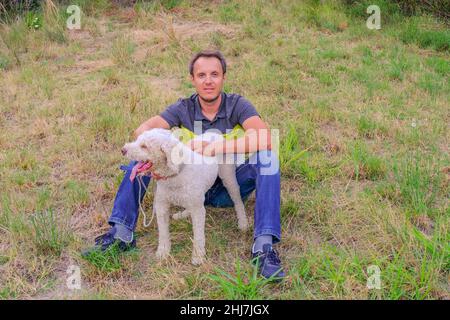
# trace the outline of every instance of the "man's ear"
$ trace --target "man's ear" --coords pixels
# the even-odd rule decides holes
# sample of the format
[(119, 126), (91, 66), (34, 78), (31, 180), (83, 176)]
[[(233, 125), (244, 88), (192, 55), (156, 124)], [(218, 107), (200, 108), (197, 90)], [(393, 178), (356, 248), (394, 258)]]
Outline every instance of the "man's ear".
[(179, 173), (181, 161), (181, 159), (179, 155), (178, 142), (176, 141), (171, 140), (163, 143), (160, 147), (161, 150), (165, 156), (167, 166), (176, 173)]

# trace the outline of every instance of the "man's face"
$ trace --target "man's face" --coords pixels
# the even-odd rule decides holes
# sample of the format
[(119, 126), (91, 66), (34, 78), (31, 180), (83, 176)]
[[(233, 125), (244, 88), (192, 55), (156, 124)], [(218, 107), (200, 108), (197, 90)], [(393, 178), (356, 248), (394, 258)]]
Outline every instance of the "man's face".
[(213, 102), (219, 97), (222, 90), (225, 78), (220, 61), (214, 57), (201, 57), (197, 59), (193, 67), (193, 76), (191, 76), (191, 81), (197, 92), (204, 101), (209, 102)]

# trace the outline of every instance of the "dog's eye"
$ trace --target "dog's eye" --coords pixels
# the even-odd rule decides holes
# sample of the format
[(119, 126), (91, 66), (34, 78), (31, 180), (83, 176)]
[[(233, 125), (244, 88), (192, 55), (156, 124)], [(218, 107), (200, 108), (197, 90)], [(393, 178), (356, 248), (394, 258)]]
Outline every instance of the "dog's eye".
[(141, 144), (140, 147), (144, 149), (147, 149), (147, 146), (145, 144)]

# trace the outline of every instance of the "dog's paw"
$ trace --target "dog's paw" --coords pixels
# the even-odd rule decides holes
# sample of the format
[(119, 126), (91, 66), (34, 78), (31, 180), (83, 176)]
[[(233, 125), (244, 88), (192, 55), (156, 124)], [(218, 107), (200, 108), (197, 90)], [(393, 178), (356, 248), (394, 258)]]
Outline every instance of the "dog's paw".
[(169, 256), (170, 250), (167, 249), (169, 248), (163, 247), (158, 247), (158, 248), (156, 252), (156, 257), (160, 260), (166, 259)]
[(192, 264), (195, 265), (200, 265), (204, 263), (205, 261), (205, 257), (203, 256), (192, 256)]
[(180, 212), (176, 213), (172, 216), (173, 219), (178, 220), (183, 219), (189, 217), (189, 212), (185, 210), (185, 211)]
[(204, 246), (198, 245), (199, 246), (194, 245), (192, 255), (192, 264), (195, 265), (199, 265), (204, 263), (206, 254)]

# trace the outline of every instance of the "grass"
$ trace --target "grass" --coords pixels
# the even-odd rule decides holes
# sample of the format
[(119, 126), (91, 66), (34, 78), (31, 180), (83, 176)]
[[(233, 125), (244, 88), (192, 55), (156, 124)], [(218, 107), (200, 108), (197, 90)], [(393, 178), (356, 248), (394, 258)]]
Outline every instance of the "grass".
[(2, 37), (2, 41), (11, 55), (15, 60), (17, 64), (20, 64), (21, 62), (19, 57), (20, 53), (27, 51), (26, 26), (24, 23), (19, 21), (9, 26), (2, 26), (4, 29), (2, 33), (1, 32)]
[(322, 29), (326, 29), (335, 32), (339, 31), (343, 31), (348, 25), (347, 21), (347, 17), (342, 13), (340, 9), (342, 9), (339, 5), (337, 1), (323, 2), (314, 0), (306, 2), (310, 4), (306, 8), (305, 19), (308, 24)]
[(393, 171), (395, 176), (397, 187), (399, 189), (403, 204), (407, 206), (410, 214), (432, 214), (434, 200), (439, 189), (439, 184), (441, 177), (438, 170), (435, 169), (430, 159), (423, 159), (410, 156), (402, 161), (394, 163)]
[(369, 152), (363, 143), (358, 142), (351, 146), (351, 160), (353, 163), (353, 170), (352, 175), (356, 180), (361, 179), (376, 180), (383, 177), (386, 171), (386, 165), (382, 159), (369, 153)]
[(7, 57), (6, 57), (2, 55), (0, 57), (0, 69), (2, 69), (6, 70), (10, 64), (10, 62)]
[[(53, 298), (248, 299), (448, 299), (449, 251), (448, 167), (448, 126), (449, 76), (448, 27), (427, 16), (404, 17), (391, 1), (376, 1), (382, 12), (381, 30), (366, 30), (366, 1), (347, 8), (337, 1), (219, 1), (216, 8), (188, 0), (139, 2), (133, 7), (113, 7), (108, 0), (75, 1), (82, 10), (82, 30), (72, 32), (63, 28), (66, 15), (63, 7), (46, 6), (29, 16), (0, 23), (0, 127), (0, 184), (0, 298), (5, 299)], [(199, 267), (191, 266), (191, 226), (188, 220), (171, 223), (172, 257), (161, 263), (153, 257), (157, 247), (157, 224), (143, 229), (141, 216), (137, 224), (138, 250), (124, 254), (114, 251), (81, 259), (79, 251), (93, 244), (94, 238), (104, 232), (123, 173), (118, 167), (126, 162), (119, 150), (139, 124), (193, 90), (187, 75), (187, 64), (194, 51), (209, 47), (221, 49), (229, 62), (225, 91), (240, 93), (253, 103), (272, 129), (280, 129), (281, 202), (282, 241), (277, 248), (288, 275), (286, 281), (273, 285), (256, 276), (249, 260), (252, 232), (242, 234), (237, 230), (233, 210), (207, 207), (206, 228), (207, 263)], [(65, 287), (67, 266), (80, 265), (83, 290), (68, 293)], [(367, 282), (372, 264), (380, 268), (382, 289), (368, 289)], [(247, 213), (252, 217), (254, 198), (247, 201)], [(146, 213), (151, 211), (151, 193), (145, 200)], [(40, 27), (32, 27), (36, 16)]]
[(135, 47), (128, 37), (120, 37), (113, 42), (112, 51), (112, 55), (114, 62), (115, 62), (120, 65), (127, 65), (132, 62), (131, 57), (135, 49)]
[(450, 32), (448, 29), (440, 30), (425, 30), (423, 29), (415, 23), (410, 23), (400, 35), (401, 40), (406, 43), (413, 43), (417, 45), (422, 48), (430, 48), (439, 51), (450, 51)]
[[(99, 250), (95, 250), (91, 252), (84, 257), (83, 258), (87, 261), (99, 271), (105, 273), (113, 273), (121, 270), (124, 266), (122, 262), (124, 253), (121, 252), (119, 248), (118, 243), (116, 243), (103, 252)], [(130, 255), (130, 252), (127, 252), (126, 255)]]
[(231, 300), (259, 300), (263, 299), (263, 294), (262, 292), (264, 287), (274, 279), (272, 278), (266, 279), (258, 275), (258, 270), (256, 264), (251, 268), (250, 272), (242, 270), (242, 266), (237, 260), (235, 273), (230, 274), (220, 268), (216, 268), (216, 274), (209, 275), (208, 278), (217, 284), (220, 289), (217, 295), (218, 297)]
[(299, 139), (295, 129), (292, 124), (289, 128), (284, 140), (283, 141), (280, 146), (280, 150), (279, 154), (280, 160), (280, 171), (287, 171), (291, 164), (298, 163), (299, 159), (304, 156), (307, 150), (299, 150)]
[(360, 115), (357, 122), (358, 132), (360, 136), (365, 138), (372, 139), (378, 137), (382, 137), (386, 135), (388, 131), (386, 127), (383, 125), (376, 122), (373, 117), (368, 116), (364, 115)]
[[(67, 227), (58, 222), (58, 220), (52, 209), (34, 213), (30, 218), (31, 222), (32, 230), (34, 234), (34, 241), (36, 247), (41, 254), (45, 254), (60, 255), (65, 246), (70, 242), (70, 234), (67, 229)], [(43, 197), (47, 197), (46, 192)]]

